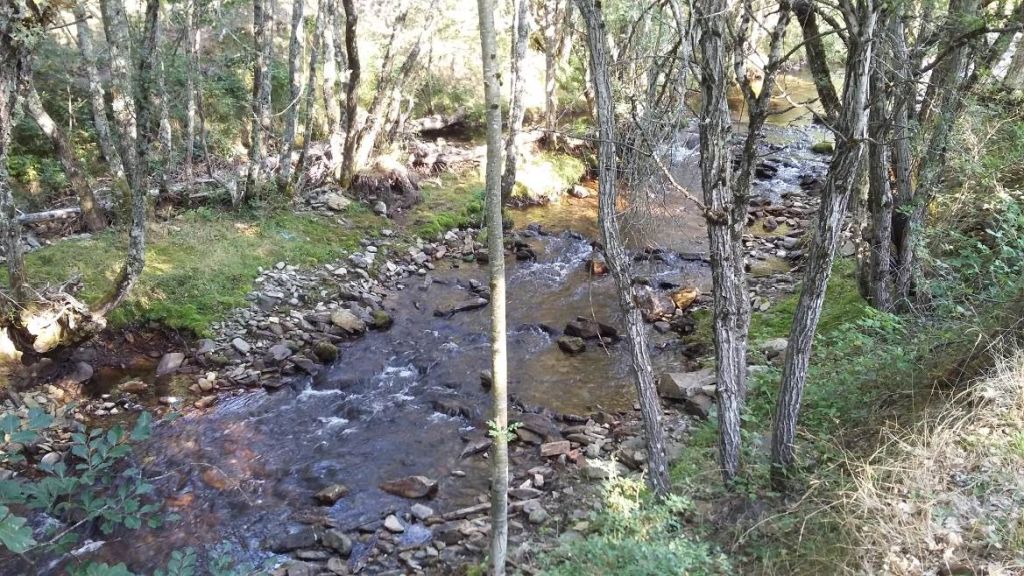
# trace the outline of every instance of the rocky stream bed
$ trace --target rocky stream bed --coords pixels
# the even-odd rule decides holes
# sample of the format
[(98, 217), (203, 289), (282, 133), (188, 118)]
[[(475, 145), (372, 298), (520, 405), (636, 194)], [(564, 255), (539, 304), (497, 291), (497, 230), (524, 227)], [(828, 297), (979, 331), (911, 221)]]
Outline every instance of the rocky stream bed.
[[(63, 417), (64, 426), (34, 445), (17, 447), (32, 461), (67, 459), (68, 432), (83, 422), (104, 424), (145, 410), (182, 413), (182, 418), (158, 424), (136, 457), (168, 509), (182, 516), (180, 522), (161, 529), (144, 529), (110, 539), (94, 533), (91, 559), (122, 562), (139, 571), (153, 571), (177, 548), (223, 546), (236, 561), (273, 562), (276, 575), (449, 573), (485, 558), (488, 532), (488, 295), (484, 250), (474, 230), (451, 230), (434, 240), (411, 237), (398, 230), (384, 230), (343, 260), (309, 269), (281, 262), (259, 274), (249, 295), (250, 303), (216, 326), (214, 337), (192, 341), (127, 332), (109, 337), (105, 348), (85, 347), (71, 359), (74, 369), (50, 379), (41, 365), (33, 387), (10, 392), (1, 410), (24, 414), (29, 407), (44, 406)], [(568, 230), (576, 215), (594, 212), (593, 197), (516, 213), (520, 227), (507, 236), (512, 421), (520, 422), (512, 448), (510, 558), (525, 572), (538, 553), (568, 539), (585, 537), (602, 480), (611, 474), (642, 475), (646, 458), (627, 357), (618, 336), (619, 316), (612, 280), (606, 276), (590, 229)], [(710, 277), (698, 211), (685, 199), (666, 192), (653, 216), (659, 236), (632, 240), (637, 299), (651, 327), (654, 365), (663, 397), (670, 453), (679, 451), (693, 423), (713, 408), (714, 378), (701, 362), (713, 353), (709, 344), (693, 337), (693, 311), (708, 306)], [(821, 131), (810, 127), (785, 130), (784, 145), (765, 145), (745, 236), (752, 306), (762, 311), (793, 290), (827, 158), (810, 151)], [(695, 190), (695, 153), (682, 144), (672, 153), (673, 169), (683, 184)], [(13, 558), (0, 563), (0, 574), (57, 573), (61, 558), (46, 569), (22, 566)], [(149, 348), (147, 354), (112, 366), (100, 357), (113, 349)], [(786, 342), (769, 342), (752, 363), (781, 360)], [(321, 198), (324, 212), (339, 206), (337, 198)], [(0, 469), (8, 478), (21, 470)]]

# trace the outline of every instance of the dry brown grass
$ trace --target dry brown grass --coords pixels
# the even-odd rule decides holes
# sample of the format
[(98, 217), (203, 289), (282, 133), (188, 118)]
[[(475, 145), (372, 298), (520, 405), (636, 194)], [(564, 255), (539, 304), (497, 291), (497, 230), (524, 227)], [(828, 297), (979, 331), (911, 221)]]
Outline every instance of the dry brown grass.
[(935, 416), (909, 430), (892, 429), (885, 431), (886, 442), (870, 459), (852, 462), (853, 485), (845, 495), (840, 515), (855, 543), (852, 570), (863, 573), (902, 575), (975, 574), (999, 575), (1024, 574), (1024, 350), (1002, 353), (993, 371)]

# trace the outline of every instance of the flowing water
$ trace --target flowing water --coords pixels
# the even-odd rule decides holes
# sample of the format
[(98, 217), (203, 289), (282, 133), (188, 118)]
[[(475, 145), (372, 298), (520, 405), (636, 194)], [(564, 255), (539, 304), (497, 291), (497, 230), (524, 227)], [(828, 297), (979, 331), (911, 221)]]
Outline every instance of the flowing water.
[[(405, 510), (410, 502), (380, 491), (380, 482), (410, 475), (422, 475), (439, 480), (439, 496), (432, 506), (441, 511), (473, 503), (487, 488), (486, 460), (478, 457), (462, 459), (463, 437), (481, 436), (487, 427), (489, 396), (481, 387), (479, 373), (489, 366), (489, 310), (485, 308), (437, 318), (434, 308), (470, 299), (469, 281), (486, 282), (486, 268), (473, 264), (439, 266), (429, 287), (413, 285), (386, 298), (385, 307), (395, 320), (391, 330), (370, 333), (341, 347), (340, 360), (317, 378), (296, 379), (273, 393), (254, 391), (224, 398), (209, 411), (158, 425), (140, 454), (147, 476), (156, 477), (157, 493), (182, 520), (164, 529), (138, 531), (103, 546), (96, 558), (129, 563), (130, 568), (150, 572), (162, 564), (173, 550), (190, 546), (202, 548), (226, 542), (235, 558), (258, 559), (268, 557), (265, 539), (325, 515), (345, 531), (377, 521), (391, 510)], [(508, 301), (510, 392), (523, 403), (565, 413), (581, 414), (632, 409), (634, 395), (623, 343), (602, 347), (589, 342), (587, 351), (574, 357), (562, 353), (554, 342), (567, 322), (581, 315), (619, 326), (619, 311), (611, 277), (590, 277), (584, 263), (592, 251), (589, 239), (568, 229), (595, 236), (596, 200), (586, 199), (522, 211), (514, 216), (520, 226), (539, 221), (551, 234), (525, 234), (538, 259), (531, 262), (508, 261)], [(709, 269), (694, 254), (706, 253), (706, 238), (698, 208), (678, 192), (668, 190), (654, 202), (646, 235), (629, 235), (632, 249), (659, 248), (637, 264), (634, 273), (648, 277), (654, 285), (698, 286), (705, 293), (710, 290)], [(768, 139), (791, 145), (774, 179), (758, 184), (758, 193), (775, 198), (796, 183), (808, 165), (822, 165), (805, 151), (807, 143), (822, 136), (813, 128), (771, 130)], [(685, 131), (667, 152), (677, 181), (699, 192), (694, 135)], [(679, 339), (652, 332), (655, 371), (678, 370), (685, 359)], [(348, 485), (351, 493), (331, 507), (317, 506), (311, 496), (332, 482)], [(451, 417), (434, 410), (435, 400), (457, 400), (464, 408), (462, 416)]]

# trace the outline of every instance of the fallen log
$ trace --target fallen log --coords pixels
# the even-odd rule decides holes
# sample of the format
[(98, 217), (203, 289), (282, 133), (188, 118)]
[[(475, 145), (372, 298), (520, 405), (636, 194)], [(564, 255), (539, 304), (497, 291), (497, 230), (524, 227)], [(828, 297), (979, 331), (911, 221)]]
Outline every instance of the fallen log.
[(81, 215), (81, 209), (77, 207), (64, 208), (34, 213), (24, 214), (17, 217), (18, 224), (29, 224), (59, 220), (65, 220), (77, 218)]

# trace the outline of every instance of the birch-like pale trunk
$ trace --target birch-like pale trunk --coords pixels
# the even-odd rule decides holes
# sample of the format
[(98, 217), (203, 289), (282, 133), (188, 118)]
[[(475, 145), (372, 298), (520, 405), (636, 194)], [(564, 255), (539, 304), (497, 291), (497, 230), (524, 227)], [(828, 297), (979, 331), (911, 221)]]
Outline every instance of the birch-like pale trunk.
[[(870, 89), (871, 93), (868, 130), (868, 174), (869, 188), (868, 201), (871, 219), (868, 262), (868, 299), (876, 309), (890, 312), (893, 308), (892, 293), (892, 243), (893, 197), (889, 177), (890, 158), (888, 141), (890, 137), (889, 120), (890, 109), (886, 78), (891, 61), (887, 56), (886, 48), (880, 42), (875, 49), (875, 64), (871, 72)], [(884, 16), (887, 21), (885, 25), (886, 35), (893, 30), (891, 23), (892, 16)]]
[(129, 245), (125, 262), (110, 293), (101, 302), (93, 315), (101, 319), (125, 299), (141, 274), (145, 264), (145, 225), (147, 192), (140, 166), (140, 147), (145, 146), (140, 142), (137, 121), (144, 125), (148, 107), (148, 82), (140, 82), (138, 97), (141, 106), (137, 105), (134, 97), (131, 46), (129, 27), (122, 0), (100, 0), (109, 55), (111, 108), (118, 135), (119, 149), (125, 172), (128, 189), (121, 191), (124, 198), (131, 198), (131, 224), (129, 234)]
[[(89, 100), (93, 123), (101, 153), (106, 161), (112, 177), (116, 180), (125, 180), (125, 175), (121, 158), (112, 136), (105, 103), (105, 92), (98, 71), (92, 40), (92, 33), (89, 27), (89, 20), (91, 16), (84, 2), (75, 2), (71, 5), (76, 22), (77, 41), (85, 69), (88, 88)], [(128, 188), (125, 182), (122, 187)]]
[(279, 160), (278, 185), (279, 192), (289, 197), (293, 195), (292, 184), (292, 154), (296, 133), (302, 93), (301, 75), (304, 38), (303, 22), (304, 0), (294, 0), (292, 10), (289, 51), (289, 100), (283, 130), (281, 152)]
[(310, 144), (313, 136), (315, 104), (316, 100), (317, 70), (320, 54), (320, 43), (318, 39), (322, 37), (323, 16), (326, 10), (325, 3), (329, 0), (319, 0), (316, 17), (314, 22), (313, 33), (309, 46), (310, 50), (307, 78), (303, 101), (304, 132), (301, 150), (294, 170), (300, 179), (305, 179), (304, 171)]
[(506, 294), (501, 192), (500, 188), (501, 170), (501, 130), (500, 89), (494, 15), (494, 0), (478, 0), (479, 24), (484, 85), (487, 150), (485, 179), (487, 242), (489, 260), (491, 327), (491, 356), (493, 429), (491, 497), (491, 530), (490, 557), (493, 576), (505, 575), (508, 531), (508, 487), (509, 483), (507, 389)]
[(503, 205), (509, 199), (516, 180), (518, 159), (519, 155), (515, 140), (523, 125), (525, 110), (523, 99), (525, 88), (523, 64), (525, 58), (529, 33), (529, 17), (527, 0), (516, 0), (516, 14), (513, 29), (511, 55), (511, 78), (508, 132), (505, 137), (505, 164), (501, 182), (501, 194)]
[(648, 480), (655, 496), (662, 499), (671, 492), (663, 429), (661, 422), (661, 405), (656, 391), (650, 358), (647, 332), (639, 310), (634, 300), (628, 257), (620, 237), (616, 208), (617, 193), (614, 110), (608, 66), (608, 52), (605, 24), (596, 0), (576, 0), (585, 25), (591, 73), (595, 96), (599, 134), (598, 158), (599, 220), (607, 263), (617, 287), (620, 307), (625, 320), (627, 336), (626, 344), (630, 354), (637, 394), (645, 429), (648, 457)]
[(191, 182), (194, 177), (195, 133), (196, 125), (197, 94), (196, 96), (199, 63), (198, 56), (200, 35), (197, 27), (199, 0), (192, 0), (186, 8), (184, 38), (186, 53), (185, 121), (184, 150), (184, 162), (183, 169), (186, 181)]
[(267, 0), (253, 0), (253, 20), (254, 38), (253, 89), (251, 103), (252, 116), (251, 120), (247, 178), (242, 192), (236, 199), (236, 204), (244, 200), (246, 196), (253, 197), (261, 177), (260, 173), (263, 160), (263, 132), (270, 124), (270, 99), (271, 95), (269, 66), (271, 58), (272, 38), (267, 29), (269, 18)]
[(557, 68), (559, 52), (558, 34), (563, 24), (565, 9), (564, 0), (544, 0), (542, 2), (544, 54), (545, 58), (545, 89), (544, 125), (548, 141), (553, 143), (557, 121)]
[(34, 86), (29, 85), (24, 103), (25, 110), (41, 130), (51, 141), (55, 154), (60, 162), (70, 185), (78, 200), (87, 229), (94, 232), (104, 229), (108, 224), (106, 217), (98, 205), (89, 182), (76, 157), (67, 136), (61, 128), (46, 111), (39, 95)]
[(1013, 90), (1017, 90), (1024, 89), (1024, 33), (1020, 33), (1016, 41), (1015, 50), (1009, 64), (1003, 80), (1005, 86)]
[(873, 0), (856, 0), (844, 5), (849, 38), (846, 72), (841, 110), (837, 125), (837, 147), (821, 195), (820, 205), (801, 291), (789, 336), (774, 424), (771, 452), (773, 482), (780, 488), (795, 464), (795, 441), (798, 418), (814, 338), (849, 200), (862, 161), (867, 125), (867, 102), (875, 25), (878, 13)]

